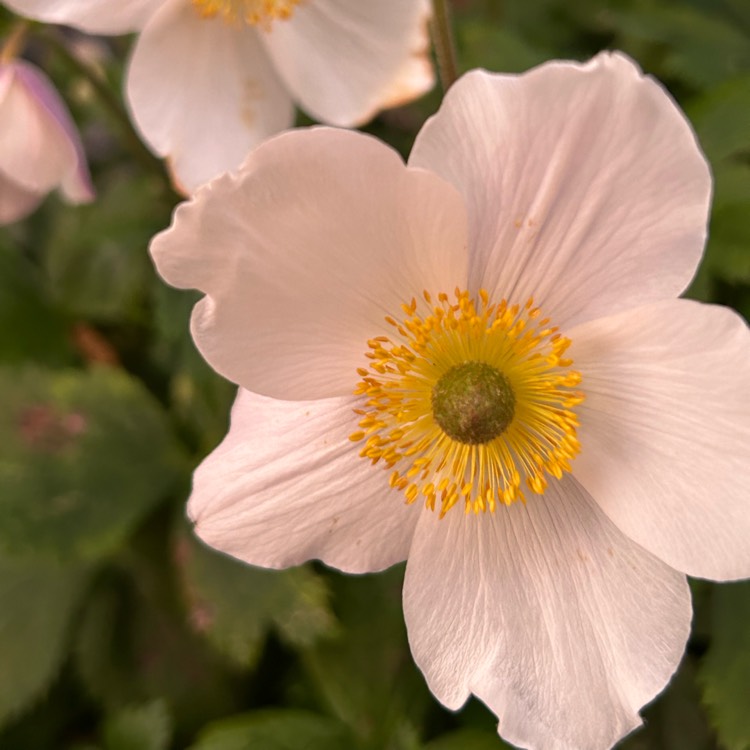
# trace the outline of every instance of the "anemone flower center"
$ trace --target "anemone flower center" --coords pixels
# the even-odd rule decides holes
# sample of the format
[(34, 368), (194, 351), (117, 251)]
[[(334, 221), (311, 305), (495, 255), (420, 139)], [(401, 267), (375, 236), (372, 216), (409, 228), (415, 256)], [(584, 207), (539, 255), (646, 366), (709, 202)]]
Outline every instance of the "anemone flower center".
[(404, 492), (408, 503), (422, 496), (428, 508), (434, 509), (439, 499), (441, 517), (462, 498), (467, 511), (494, 511), (498, 503), (506, 505), (525, 500), (525, 489), (543, 495), (550, 476), (560, 479), (580, 449), (576, 433), (578, 422), (574, 409), (584, 398), (577, 388), (582, 378), (565, 354), (570, 344), (530, 300), (524, 305), (491, 302), (484, 289), (474, 298), (457, 288), (452, 298), (443, 292), (434, 297), (428, 292), (402, 306), (404, 318), (385, 317), (394, 335), (375, 337), (367, 342), (369, 366), (358, 369), (361, 379), (354, 393), (361, 397), (361, 408), (357, 408), (359, 430), (350, 435), (351, 440), (364, 443), (359, 455), (392, 470), (390, 484)]
[(442, 375), (433, 388), (432, 397), (432, 408), (434, 419), (449, 437), (459, 442), (472, 445), (486, 443), (502, 434), (512, 421), (515, 408), (515, 397), (507, 379), (498, 369), (484, 362), (469, 361), (455, 366)]
[(202, 18), (211, 18), (219, 16), (229, 23), (235, 24), (243, 22), (252, 25), (260, 26), (268, 31), (274, 20), (287, 20), (292, 16), (296, 7), (303, 0), (192, 0)]

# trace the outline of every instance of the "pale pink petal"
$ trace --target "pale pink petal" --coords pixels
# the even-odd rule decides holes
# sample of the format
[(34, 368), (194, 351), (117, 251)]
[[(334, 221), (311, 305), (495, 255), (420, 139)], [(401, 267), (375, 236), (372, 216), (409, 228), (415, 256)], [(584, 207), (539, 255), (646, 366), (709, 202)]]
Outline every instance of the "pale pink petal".
[(174, 286), (198, 288), (208, 294), (193, 315), (193, 333), (200, 350), (217, 371), (246, 388), (276, 398), (295, 400), (351, 394), (358, 380), (356, 369), (366, 364), (367, 340), (393, 331), (384, 316), (404, 317), (400, 306), (427, 289), (434, 292), (464, 285), (466, 277), (466, 219), (462, 200), (453, 188), (433, 174), (406, 168), (397, 153), (370, 136), (341, 130), (314, 127), (277, 136), (255, 150), (238, 175), (221, 177), (200, 190), (192, 201), (178, 208), (171, 228), (154, 239), (150, 250), (161, 275)]
[(37, 68), (20, 60), (0, 66), (0, 120), (3, 124), (0, 134), (0, 173), (27, 193), (43, 194), (58, 186), (62, 187), (64, 194), (73, 203), (89, 202), (94, 196), (82, 145), (74, 124), (64, 104), (51, 81)]
[(412, 652), (432, 692), (449, 708), (458, 709), (472, 692), (498, 715), (500, 735), (517, 746), (534, 750), (608, 750), (617, 740), (641, 723), (637, 711), (664, 687), (680, 661), (689, 630), (691, 612), (689, 591), (685, 578), (627, 539), (602, 513), (573, 478), (551, 484), (544, 496), (530, 496), (526, 505), (519, 504), (480, 516), (451, 511), (441, 521), (436, 514), (422, 513), (408, 561), (404, 592), (404, 611)]
[(39, 69), (21, 61), (15, 61), (18, 78), (50, 117), (74, 150), (74, 158), (70, 160), (61, 182), (61, 189), (67, 200), (75, 204), (94, 201), (95, 195), (82, 143), (76, 127), (65, 104), (52, 83)]
[(574, 366), (582, 372), (586, 400), (579, 409), (582, 452), (573, 463), (573, 472), (617, 526), (637, 542), (670, 565), (691, 575), (726, 580), (750, 576), (750, 334), (744, 321), (730, 309), (675, 299), (583, 325), (571, 332)]
[(0, 172), (0, 225), (9, 224), (24, 218), (32, 212), (39, 204), (45, 195), (25, 190)]
[(674, 297), (686, 287), (696, 269), (704, 244), (711, 189), (710, 171), (686, 119), (663, 89), (623, 55), (605, 53), (583, 65), (552, 61), (520, 76), (472, 72), (452, 86), (438, 114), (425, 125), (418, 137), (409, 163), (430, 169), (453, 182), (465, 195), (469, 213), (472, 287), (485, 287), (494, 296), (522, 303), (531, 296), (557, 324), (567, 326), (652, 301)]
[(128, 72), (126, 91), (133, 119), (145, 140), (158, 155), (168, 157), (177, 187), (188, 194), (218, 174), (239, 167), (251, 148), (269, 136), (292, 125), (294, 116), (292, 103), (252, 29), (243, 25), (232, 25), (219, 18), (202, 18), (190, 2), (169, 0), (142, 32), (136, 44)]
[(261, 32), (262, 38), (277, 68), (297, 102), (313, 117), (326, 123), (343, 126), (359, 125), (370, 119), (379, 109), (417, 97), (434, 86), (434, 77), (428, 59), (429, 50), (426, 25), (430, 10), (428, 0), (379, 0), (375, 3), (356, 0), (315, 0), (300, 4), (290, 21), (275, 22), (267, 32)]
[(121, 34), (141, 29), (151, 14), (162, 4), (164, 0), (3, 0), (4, 4), (21, 15), (45, 22), (69, 25), (94, 34)]
[(208, 544), (249, 563), (266, 567), (283, 568), (316, 558), (344, 571), (359, 573), (383, 569), (406, 558), (420, 508), (405, 504), (402, 493), (389, 488), (387, 471), (359, 457), (359, 446), (347, 439), (357, 424), (356, 398), (350, 397), (303, 402), (276, 401), (241, 390), (233, 409), (231, 429), (222, 444), (197, 468), (188, 513), (196, 523), (196, 533)]
[[(4, 124), (0, 130), (0, 170), (27, 190), (42, 193), (47, 192), (59, 184), (75, 158), (75, 150), (67, 135), (42, 104), (37, 94), (22, 78), (21, 71), (24, 67), (31, 72), (31, 66), (20, 61), (16, 61), (0, 68), (0, 77), (9, 79), (10, 83), (3, 86), (4, 95), (0, 100), (0, 121)], [(48, 82), (46, 86), (51, 90), (52, 84)]]

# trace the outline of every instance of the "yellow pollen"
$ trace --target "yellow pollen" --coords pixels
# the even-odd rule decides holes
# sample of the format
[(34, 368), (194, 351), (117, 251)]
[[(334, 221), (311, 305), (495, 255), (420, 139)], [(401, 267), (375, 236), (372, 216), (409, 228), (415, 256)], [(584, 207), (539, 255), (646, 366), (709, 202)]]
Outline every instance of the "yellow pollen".
[(194, 5), (202, 17), (207, 18), (221, 17), (230, 24), (236, 24), (241, 22), (262, 27), (265, 30), (270, 30), (273, 20), (287, 20), (292, 16), (296, 7), (303, 0), (193, 0)]
[[(367, 341), (367, 367), (357, 368), (361, 379), (353, 393), (360, 396), (358, 429), (349, 439), (363, 444), (359, 455), (389, 470), (389, 485), (402, 491), (410, 504), (422, 497), (427, 507), (434, 510), (439, 502), (441, 517), (461, 499), (467, 512), (494, 511), (498, 506), (526, 500), (525, 491), (543, 495), (550, 476), (560, 479), (580, 450), (574, 408), (583, 401), (580, 373), (572, 369), (566, 351), (571, 344), (529, 299), (524, 305), (492, 302), (484, 289), (473, 299), (467, 291), (455, 290), (453, 295), (424, 293), (402, 305), (403, 319), (388, 316), (384, 320), (394, 329), (392, 337), (378, 336)], [(469, 370), (479, 378), (491, 368), (506, 380), (514, 399), (509, 418), (480, 441), (450, 437), (440, 425), (434, 415), (436, 384), (452, 380), (450, 374), (468, 363), (485, 363)]]

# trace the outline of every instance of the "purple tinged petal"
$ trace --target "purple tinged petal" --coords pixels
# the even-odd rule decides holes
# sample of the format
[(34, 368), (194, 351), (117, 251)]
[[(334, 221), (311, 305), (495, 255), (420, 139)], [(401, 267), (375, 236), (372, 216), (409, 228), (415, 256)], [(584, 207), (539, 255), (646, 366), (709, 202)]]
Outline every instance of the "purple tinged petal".
[(62, 189), (66, 197), (72, 202), (77, 203), (89, 202), (96, 198), (82, 143), (77, 128), (65, 104), (52, 83), (42, 71), (28, 63), (17, 60), (13, 65), (16, 75), (43, 108), (52, 116), (75, 150), (78, 162), (72, 174), (63, 180)]
[(42, 71), (25, 61), (14, 60), (0, 66), (0, 119), (4, 123), (0, 140), (0, 175), (2, 179), (2, 214), (0, 222), (7, 223), (18, 220), (28, 214), (47, 192), (58, 186), (66, 199), (74, 204), (93, 201), (95, 194), (79, 134), (65, 104), (52, 83)]

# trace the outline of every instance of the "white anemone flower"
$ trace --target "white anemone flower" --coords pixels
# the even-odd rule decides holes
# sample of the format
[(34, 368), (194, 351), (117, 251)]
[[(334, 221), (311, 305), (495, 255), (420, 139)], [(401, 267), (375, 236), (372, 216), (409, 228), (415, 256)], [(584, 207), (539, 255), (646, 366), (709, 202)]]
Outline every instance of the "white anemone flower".
[(401, 104), (431, 89), (435, 80), (429, 60), (426, 24), (430, 9), (428, 0), (127, 0), (6, 0), (6, 4), (21, 14), (44, 21), (69, 24), (90, 32), (110, 34), (139, 31), (127, 74), (126, 93), (132, 117), (144, 140), (158, 156), (167, 157), (176, 187), (186, 193), (219, 174), (238, 167), (250, 149), (269, 136), (293, 125), (295, 103), (320, 122), (345, 127), (360, 126), (382, 109)]
[(0, 224), (7, 224), (23, 219), (33, 211), (50, 191), (59, 187), (64, 198), (73, 203), (89, 202), (95, 198), (82, 145), (77, 130), (65, 105), (52, 83), (42, 71), (29, 63), (18, 59), (0, 59)]
[(316, 558), (345, 572), (376, 571), (407, 559), (403, 601), (410, 646), (432, 692), (447, 708), (458, 709), (473, 693), (497, 714), (501, 736), (521, 747), (548, 750), (602, 750), (642, 723), (638, 710), (664, 688), (679, 663), (689, 631), (692, 607), (685, 574), (727, 581), (750, 574), (750, 336), (743, 320), (730, 309), (675, 298), (687, 287), (703, 252), (711, 189), (710, 171), (684, 116), (664, 90), (621, 54), (602, 54), (586, 64), (551, 62), (519, 76), (471, 72), (458, 81), (418, 136), (407, 166), (391, 148), (365, 135), (322, 127), (280, 135), (254, 151), (238, 173), (216, 179), (176, 210), (173, 226), (152, 241), (152, 258), (168, 283), (206, 292), (193, 313), (192, 334), (215, 370), (241, 386), (227, 437), (196, 471), (188, 512), (205, 542), (251, 564), (279, 569)]

